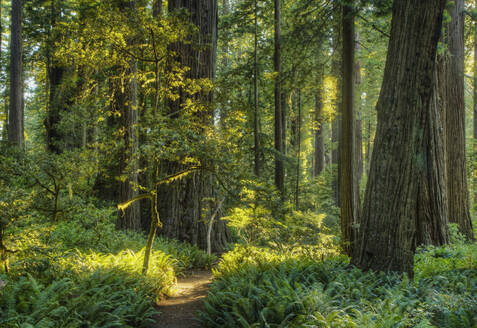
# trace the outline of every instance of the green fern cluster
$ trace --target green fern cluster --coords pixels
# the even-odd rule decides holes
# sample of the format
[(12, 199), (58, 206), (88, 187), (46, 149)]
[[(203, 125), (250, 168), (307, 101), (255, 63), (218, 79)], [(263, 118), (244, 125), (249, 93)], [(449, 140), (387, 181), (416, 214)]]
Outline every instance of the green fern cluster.
[[(295, 256), (285, 255), (265, 249), (240, 247), (225, 255), (215, 273), (216, 277), (200, 317), (203, 327), (386, 327), (438, 327), (475, 328), (477, 324), (477, 269), (469, 261), (467, 267), (441, 271), (442, 267), (435, 266), (433, 274), (426, 268), (427, 275), (421, 274), (418, 259), (415, 280), (411, 281), (401, 275), (370, 272), (366, 273), (351, 267), (344, 258), (335, 258), (322, 261), (303, 255)], [(465, 257), (477, 250), (477, 245), (467, 245), (467, 251), (461, 249), (458, 256)], [(418, 255), (425, 258), (434, 256), (433, 250), (427, 250)]]
[(177, 274), (181, 274), (188, 269), (210, 267), (216, 258), (205, 253), (194, 246), (162, 238), (156, 239), (150, 260), (149, 269), (145, 277), (142, 273), (144, 254), (145, 236), (138, 233), (116, 231), (114, 223), (115, 212), (107, 208), (100, 209), (91, 204), (85, 203), (81, 209), (71, 213), (68, 221), (61, 221), (54, 224), (47, 218), (33, 212), (14, 225), (9, 226), (7, 244), (8, 248), (16, 251), (9, 258), (10, 270), (8, 275), (3, 275), (0, 267), (0, 328), (27, 327), (147, 327), (156, 313), (154, 303), (161, 295), (170, 295), (174, 292)]
[(61, 327), (147, 327), (156, 313), (152, 301), (153, 291), (146, 289), (136, 278), (125, 273), (112, 270), (98, 270), (88, 277), (75, 281), (65, 278), (44, 286), (30, 275), (21, 278), (17, 281), (8, 281), (6, 287), (0, 291), (0, 326), (7, 328), (22, 327), (26, 328)]

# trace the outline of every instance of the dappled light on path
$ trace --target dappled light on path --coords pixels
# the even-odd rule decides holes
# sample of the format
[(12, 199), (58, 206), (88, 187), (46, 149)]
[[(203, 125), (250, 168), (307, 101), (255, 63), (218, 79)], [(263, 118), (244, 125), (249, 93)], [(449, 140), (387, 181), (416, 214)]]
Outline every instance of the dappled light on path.
[(189, 328), (200, 327), (196, 319), (196, 312), (201, 309), (204, 299), (207, 295), (210, 283), (212, 282), (212, 273), (209, 271), (200, 271), (196, 272), (193, 272), (186, 277), (178, 280), (176, 296), (162, 300), (158, 305), (158, 308), (161, 313), (157, 317), (157, 323), (155, 327), (174, 328)]

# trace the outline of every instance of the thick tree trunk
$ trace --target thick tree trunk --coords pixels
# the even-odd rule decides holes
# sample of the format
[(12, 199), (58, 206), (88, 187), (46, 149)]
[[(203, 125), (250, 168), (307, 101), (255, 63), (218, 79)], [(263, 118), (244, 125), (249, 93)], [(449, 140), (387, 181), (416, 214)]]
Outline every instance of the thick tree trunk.
[(355, 247), (356, 237), (356, 226), (358, 222), (358, 208), (359, 204), (358, 197), (355, 149), (355, 127), (356, 125), (354, 115), (354, 86), (355, 64), (354, 60), (355, 46), (354, 18), (352, 4), (347, 4), (343, 6), (342, 26), (343, 30), (343, 49), (342, 60), (343, 84), (342, 107), (340, 147), (340, 183), (341, 217), (341, 230), (342, 246), (345, 252), (350, 255)]
[[(179, 181), (160, 187), (158, 191), (159, 203), (159, 210), (163, 225), (162, 235), (192, 243), (204, 249), (207, 247), (207, 229), (206, 218), (211, 215), (212, 208), (206, 198), (217, 198), (216, 185), (212, 176), (205, 171), (200, 171), (191, 174)], [(191, 0), (168, 0), (168, 10), (172, 13), (178, 9), (186, 9), (190, 15), (191, 22), (198, 27), (198, 34), (191, 37), (191, 43), (179, 42), (173, 46), (181, 66), (189, 67), (186, 77), (192, 79), (214, 79), (216, 70), (217, 24), (218, 9), (216, 0), (195, 1)], [(213, 231), (211, 233), (212, 250), (216, 252), (223, 251), (229, 238), (228, 231), (225, 222), (216, 217)], [(203, 104), (208, 110), (197, 114), (197, 119), (205, 126), (211, 126), (213, 113), (211, 101), (213, 94), (204, 92), (200, 95), (193, 98), (194, 102)], [(181, 171), (186, 168), (175, 162), (168, 162), (163, 164), (161, 171), (167, 175)], [(180, 100), (169, 103), (169, 111), (174, 112), (192, 96), (188, 95), (182, 90), (178, 90)], [(202, 165), (207, 166), (203, 159), (200, 159)]]
[(435, 85), (435, 61), (438, 41), (441, 29), (445, 0), (422, 1), (418, 0), (394, 0), (391, 34), (382, 88), (377, 106), (378, 122), (372, 161), (366, 192), (360, 230), (361, 241), (359, 251), (354, 254), (352, 262), (363, 269), (406, 272), (413, 276), (414, 251), (418, 242), (430, 236), (435, 244), (442, 244), (448, 241), (445, 188), (442, 158), (442, 147), (439, 134), (439, 113), (436, 102)]
[(464, 17), (465, 13), (464, 0), (456, 0), (449, 6), (448, 11), (451, 17), (451, 21), (447, 25), (446, 42), (449, 50), (449, 54), (445, 59), (445, 80), (441, 87), (444, 88), (446, 117), (445, 121), (446, 153), (446, 162), (448, 202), (448, 209), (449, 221), (458, 224), (460, 232), (469, 239), (473, 239), (473, 232), (469, 206), (469, 195), (467, 182), (466, 159), (465, 118), (464, 75)]
[(22, 73), (23, 69), (22, 58), (22, 0), (12, 0), (11, 23), (11, 52), (10, 61), (11, 65), (10, 70), (10, 103), (8, 119), (9, 119), (8, 130), (8, 136), (9, 142), (17, 147), (22, 148), (24, 147), (24, 111), (23, 90)]
[(280, 24), (281, 26), (280, 0), (274, 0), (275, 12), (275, 29), (274, 40), (275, 44), (274, 55), (274, 69), (276, 74), (275, 81), (275, 97), (274, 140), (276, 154), (275, 157), (275, 185), (282, 194), (284, 193), (284, 163), (283, 161), (284, 151), (283, 147), (284, 143), (283, 137), (284, 123), (284, 118), (282, 106), (281, 77), (280, 73), (281, 69), (280, 43), (281, 33)]

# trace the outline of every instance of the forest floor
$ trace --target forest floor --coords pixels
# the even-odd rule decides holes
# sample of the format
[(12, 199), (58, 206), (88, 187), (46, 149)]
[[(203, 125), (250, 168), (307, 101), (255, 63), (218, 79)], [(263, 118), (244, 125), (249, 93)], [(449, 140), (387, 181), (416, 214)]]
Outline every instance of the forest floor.
[(212, 278), (212, 273), (209, 271), (195, 271), (187, 274), (186, 277), (178, 279), (177, 292), (175, 296), (163, 300), (158, 304), (158, 308), (161, 313), (157, 318), (157, 323), (156, 327), (169, 328), (196, 328), (200, 327), (196, 319), (196, 312), (202, 308), (203, 300), (207, 295)]

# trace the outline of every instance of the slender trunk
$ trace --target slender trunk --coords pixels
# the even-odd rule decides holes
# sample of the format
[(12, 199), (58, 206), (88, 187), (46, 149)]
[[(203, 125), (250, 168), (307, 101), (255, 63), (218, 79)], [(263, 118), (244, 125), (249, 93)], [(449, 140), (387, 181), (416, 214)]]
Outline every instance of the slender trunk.
[[(355, 129), (355, 144), (356, 180), (356, 184), (357, 192), (359, 193), (360, 186), (361, 180), (363, 173), (363, 149), (362, 145), (363, 141), (362, 134), (362, 125), (361, 110), (360, 112), (361, 105), (358, 97), (356, 112)], [(361, 65), (359, 60), (357, 60), (355, 66), (355, 81), (356, 89), (358, 89), (361, 82)], [(356, 31), (356, 38), (355, 45), (356, 53), (359, 54), (360, 50), (360, 35), (359, 31)]]
[[(473, 72), (474, 76), (473, 81), (473, 136), (474, 142), (476, 142), (477, 144), (477, 22), (474, 22), (474, 49), (473, 68)], [(477, 7), (477, 0), (476, 0), (475, 4)]]
[(258, 56), (257, 52), (258, 44), (258, 15), (257, 0), (255, 0), (254, 5), (254, 20), (255, 24), (254, 43), (254, 171), (256, 176), (259, 177), (261, 176), (261, 158), (260, 133), (260, 115), (259, 108), (258, 85)]
[(435, 60), (445, 4), (445, 0), (422, 1), (418, 0), (394, 0), (391, 33), (383, 83), (377, 106), (378, 122), (372, 160), (364, 202), (363, 215), (360, 224), (360, 246), (358, 252), (354, 252), (352, 262), (364, 270), (407, 272), (411, 277), (413, 274), (414, 252), (418, 242), (430, 236), (435, 244), (442, 244), (448, 241), (445, 188), (439, 126), (440, 122), (435, 84)]
[(354, 28), (354, 17), (352, 4), (347, 4), (343, 6), (342, 25), (343, 23), (343, 42), (342, 67), (343, 77), (342, 114), (341, 120), (340, 149), (341, 158), (340, 165), (340, 187), (341, 209), (341, 223), (342, 245), (345, 252), (350, 256), (355, 246), (356, 237), (355, 234), (358, 221), (358, 208), (359, 204), (357, 197), (355, 151), (355, 136), (354, 99), (354, 83), (355, 65), (354, 60), (355, 46), (354, 39), (355, 35)]
[(318, 85), (318, 89), (315, 96), (315, 116), (316, 128), (314, 132), (315, 136), (315, 156), (314, 177), (319, 176), (324, 168), (324, 122), (322, 116), (323, 105), (322, 96), (322, 86), (323, 80), (321, 76), (320, 77)]
[(447, 25), (446, 41), (450, 55), (445, 57), (445, 80), (442, 86), (445, 90), (445, 114), (446, 160), (448, 203), (448, 209), (449, 221), (458, 225), (461, 233), (469, 239), (473, 239), (473, 231), (469, 205), (469, 195), (467, 183), (466, 158), (464, 80), (464, 13), (465, 11), (464, 0), (455, 0), (448, 10), (451, 17), (451, 21)]
[(274, 57), (274, 70), (276, 74), (275, 81), (275, 116), (274, 120), (275, 124), (275, 149), (276, 153), (275, 158), (275, 184), (277, 188), (282, 194), (284, 197), (284, 182), (283, 143), (284, 117), (282, 107), (281, 74), (280, 41), (281, 35), (280, 27), (281, 23), (280, 4), (280, 0), (274, 0), (275, 12), (275, 34), (274, 38), (275, 42)]
[(336, 79), (336, 95), (334, 102), (335, 116), (332, 123), (332, 164), (334, 164), (334, 170), (332, 186), (333, 191), (336, 204), (338, 207), (341, 205), (340, 196), (340, 141), (339, 143), (340, 136), (341, 119), (342, 111), (342, 75), (340, 71), (341, 62), (340, 53), (342, 47), (340, 22), (341, 12), (337, 10), (334, 24), (333, 49), (334, 47), (332, 63), (332, 74)]
[[(473, 70), (473, 152), (477, 151), (477, 21), (474, 21), (474, 47)], [(477, 177), (476, 170), (474, 170), (473, 175), (473, 204), (477, 204)], [(477, 0), (476, 0), (473, 6), (477, 6)]]
[(301, 170), (301, 123), (302, 119), (301, 96), (301, 90), (298, 90), (298, 105), (297, 103), (298, 110), (296, 130), (296, 146), (297, 150), (296, 161), (296, 175), (295, 196), (295, 209), (299, 211), (299, 194), (300, 190)]
[(215, 218), (220, 210), (224, 201), (225, 201), (225, 198), (223, 198), (219, 203), (216, 208), (214, 212), (211, 216), (209, 220), (207, 234), (207, 254), (212, 254), (212, 243), (211, 238), (213, 225), (215, 220)]
[(157, 233), (157, 230), (160, 225), (160, 218), (158, 208), (158, 198), (157, 194), (153, 194), (151, 200), (151, 211), (150, 209), (151, 217), (151, 222), (147, 240), (145, 249), (143, 266), (142, 273), (144, 275), (146, 275), (148, 270), (150, 260), (150, 256), (152, 252), (153, 244), (155, 237)]
[(8, 130), (8, 136), (9, 142), (17, 147), (22, 148), (24, 147), (24, 117), (23, 86), (22, 77), (23, 73), (22, 54), (22, 0), (12, 0), (11, 25), (11, 43), (10, 45), (11, 51), (10, 84), (10, 105), (8, 119), (9, 119)]

